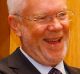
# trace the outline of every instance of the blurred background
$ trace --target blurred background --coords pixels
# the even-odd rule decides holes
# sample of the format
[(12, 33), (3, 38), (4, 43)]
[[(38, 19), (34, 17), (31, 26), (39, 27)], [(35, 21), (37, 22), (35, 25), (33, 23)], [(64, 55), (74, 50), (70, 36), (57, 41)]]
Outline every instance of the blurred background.
[(0, 0), (0, 59), (4, 58), (4, 57), (9, 55), (10, 51), (10, 33), (9, 26), (7, 22), (7, 17), (8, 13), (7, 12), (7, 7), (6, 9), (7, 5), (6, 4), (6, 0)]
[[(69, 10), (73, 12), (74, 14), (73, 19), (70, 23), (70, 35), (68, 47), (68, 52), (66, 56), (65, 61), (70, 65), (75, 67), (79, 67), (80, 69), (80, 57), (79, 59), (80, 55), (80, 0), (68, 0), (68, 4)], [(12, 32), (9, 28), (8, 22), (7, 19), (8, 14), (7, 9), (6, 0), (0, 0), (0, 59), (1, 59), (7, 56), (13, 52), (16, 48), (17, 47), (20, 45), (20, 41), (18, 37), (13, 33), (15, 32)]]

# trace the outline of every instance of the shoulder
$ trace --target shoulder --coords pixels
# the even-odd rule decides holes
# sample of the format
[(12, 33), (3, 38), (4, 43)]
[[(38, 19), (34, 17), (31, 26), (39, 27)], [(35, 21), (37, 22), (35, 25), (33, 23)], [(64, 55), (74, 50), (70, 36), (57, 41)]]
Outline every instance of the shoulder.
[(14, 72), (4, 64), (0, 63), (0, 74), (14, 74)]
[[(18, 53), (17, 50), (14, 53), (3, 59), (0, 61), (0, 74), (14, 74), (14, 72), (13, 69), (10, 67), (10, 65), (13, 65), (13, 63), (15, 62), (17, 54)], [(19, 51), (19, 50), (18, 51)], [(15, 59), (15, 60), (14, 59)]]
[(69, 74), (80, 74), (80, 68), (72, 67), (65, 64), (65, 68)]
[(80, 68), (72, 67), (69, 68), (69, 69), (74, 72), (79, 72), (79, 74), (80, 74)]
[(5, 58), (1, 60), (0, 63), (0, 74), (14, 74), (12, 70), (8, 67), (8, 58)]

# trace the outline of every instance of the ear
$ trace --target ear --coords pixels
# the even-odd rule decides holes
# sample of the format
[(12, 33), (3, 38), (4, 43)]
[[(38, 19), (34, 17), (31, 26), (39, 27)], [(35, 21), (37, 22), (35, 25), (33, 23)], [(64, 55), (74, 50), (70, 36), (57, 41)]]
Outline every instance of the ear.
[(21, 36), (21, 32), (20, 27), (21, 29), (21, 24), (20, 23), (14, 15), (9, 15), (8, 18), (8, 20), (10, 27), (17, 35), (18, 36), (20, 37)]

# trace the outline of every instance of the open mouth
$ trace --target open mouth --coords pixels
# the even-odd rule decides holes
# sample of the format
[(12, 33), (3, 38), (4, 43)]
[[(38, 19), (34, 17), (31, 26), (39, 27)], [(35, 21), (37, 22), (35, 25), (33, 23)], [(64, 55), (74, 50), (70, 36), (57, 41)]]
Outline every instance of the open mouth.
[(61, 42), (63, 38), (64, 37), (60, 37), (56, 38), (47, 38), (43, 40), (49, 44), (56, 44)]

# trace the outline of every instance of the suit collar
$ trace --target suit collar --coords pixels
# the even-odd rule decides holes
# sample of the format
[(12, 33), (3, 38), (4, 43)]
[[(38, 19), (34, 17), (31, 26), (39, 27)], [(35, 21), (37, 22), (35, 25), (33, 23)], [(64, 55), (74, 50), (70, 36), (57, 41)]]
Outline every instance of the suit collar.
[(39, 72), (29, 61), (21, 52), (19, 48), (17, 48), (17, 49), (8, 59), (8, 66), (13, 69), (18, 70), (17, 72), (21, 72), (18, 74), (41, 74)]
[[(40, 73), (29, 61), (21, 52), (19, 48), (17, 48), (17, 49), (13, 54), (8, 57), (8, 62), (7, 63), (9, 68), (13, 69), (15, 72), (18, 72), (18, 74), (40, 74)], [(64, 66), (68, 73), (69, 74), (80, 74), (80, 70), (78, 69), (73, 68), (69, 66), (67, 66), (64, 62)]]

